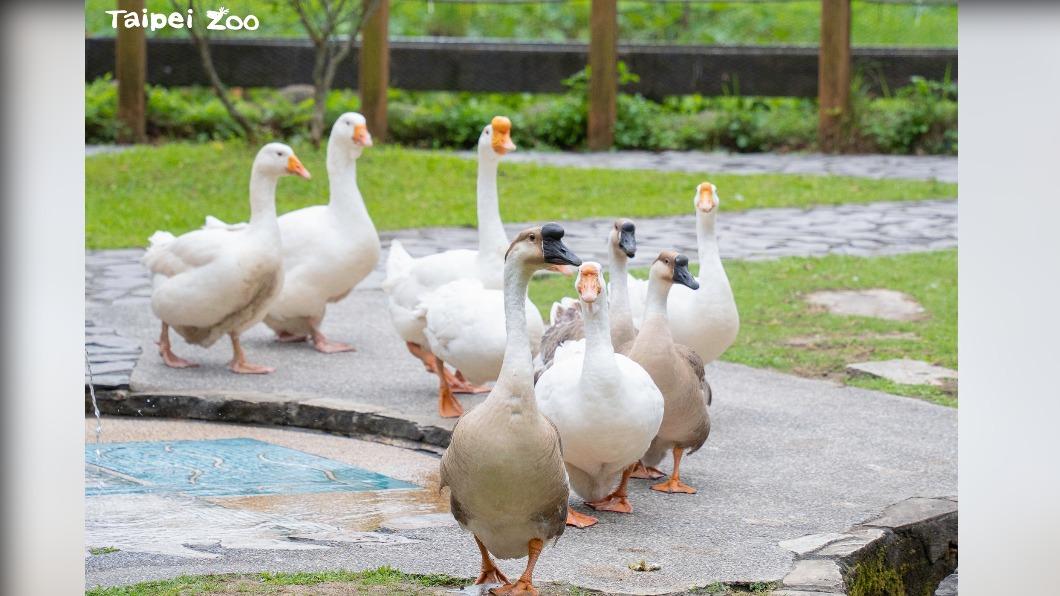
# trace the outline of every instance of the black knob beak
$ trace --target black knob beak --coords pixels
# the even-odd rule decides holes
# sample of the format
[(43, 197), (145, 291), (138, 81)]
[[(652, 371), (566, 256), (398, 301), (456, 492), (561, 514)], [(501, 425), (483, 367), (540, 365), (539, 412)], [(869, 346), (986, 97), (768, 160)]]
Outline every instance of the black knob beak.
[(627, 222), (622, 225), (619, 234), (619, 240), (618, 244), (620, 249), (625, 253), (628, 258), (633, 258), (636, 253), (635, 225), (631, 222)]
[(562, 242), (562, 238), (565, 232), (560, 225), (553, 223), (549, 223), (542, 227), (542, 245), (545, 261), (550, 264), (580, 266), (582, 262), (580, 258), (576, 255)]
[(688, 269), (688, 258), (683, 255), (677, 255), (673, 271), (673, 280), (674, 282), (688, 287), (693, 290), (697, 290), (700, 286), (699, 282), (692, 276)]

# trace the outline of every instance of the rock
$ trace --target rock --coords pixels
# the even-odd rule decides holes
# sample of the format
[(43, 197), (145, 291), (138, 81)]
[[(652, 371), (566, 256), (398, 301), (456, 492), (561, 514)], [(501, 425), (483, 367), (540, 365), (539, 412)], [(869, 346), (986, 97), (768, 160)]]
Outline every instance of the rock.
[(844, 582), (839, 567), (834, 561), (825, 559), (809, 559), (797, 561), (793, 569), (784, 578), (783, 583), (785, 587), (804, 588), (821, 591), (832, 591), (837, 592), (843, 590)]
[(958, 596), (958, 572), (954, 570), (954, 573), (946, 577), (939, 585), (935, 592), (935, 596)]
[(854, 374), (862, 374), (889, 380), (899, 384), (945, 386), (959, 377), (956, 371), (921, 361), (908, 359), (896, 359), (894, 360), (855, 363), (847, 365), (847, 371)]
[(308, 84), (294, 84), (283, 87), (278, 91), (280, 95), (292, 103), (296, 104), (313, 97), (315, 91), (313, 86)]
[(864, 524), (866, 526), (891, 528), (898, 529), (957, 511), (957, 503), (945, 498), (933, 498), (913, 497), (890, 506), (877, 518)]
[(849, 533), (851, 538), (830, 544), (822, 548), (815, 552), (815, 556), (840, 557), (846, 557), (858, 551), (884, 536), (884, 531), (877, 528), (870, 528)]
[(852, 538), (850, 534), (829, 533), (808, 535), (793, 539), (782, 541), (778, 543), (780, 547), (793, 552), (798, 555), (802, 555), (816, 550), (831, 543), (844, 539)]
[(812, 293), (806, 296), (806, 301), (812, 305), (824, 308), (833, 314), (871, 317), (891, 320), (908, 321), (922, 319), (925, 315), (925, 309), (911, 297), (903, 293), (886, 289), (870, 289), (863, 290), (821, 291)]

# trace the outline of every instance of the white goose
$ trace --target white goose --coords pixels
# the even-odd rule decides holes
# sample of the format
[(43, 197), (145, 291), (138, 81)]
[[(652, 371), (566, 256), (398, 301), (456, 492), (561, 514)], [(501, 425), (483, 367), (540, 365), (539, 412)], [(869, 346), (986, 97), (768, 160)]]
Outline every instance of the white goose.
[(501, 290), (504, 256), (509, 244), (500, 216), (497, 187), (497, 169), (502, 156), (516, 148), (510, 138), (511, 124), (508, 118), (497, 116), (483, 130), (478, 142), (477, 209), (479, 250), (456, 249), (414, 259), (397, 239), (392, 242), (386, 265), (386, 277), (382, 286), (388, 297), (388, 308), (393, 325), (411, 353), (423, 361), (428, 371), (436, 372), (440, 368), (451, 387), (459, 391), (466, 391), (474, 388), (457, 376), (452, 375), (444, 366), (439, 367), (434, 356), (430, 352), (424, 330), (426, 322), (420, 303), (424, 296), (443, 285), (458, 279), (475, 279), (481, 281), (484, 287)]
[[(694, 201), (696, 214), (699, 267), (698, 281), (701, 288), (695, 292), (684, 286), (674, 286), (669, 295), (667, 306), (670, 327), (674, 342), (691, 347), (707, 364), (716, 359), (736, 340), (739, 329), (739, 315), (731, 287), (720, 258), (715, 227), (719, 201), (715, 186), (707, 181), (697, 185)], [(635, 325), (639, 329), (642, 323), (649, 281), (636, 279), (630, 276), (628, 280)]]
[(213, 228), (196, 230), (177, 237), (166, 231), (157, 231), (150, 237), (150, 246), (142, 261), (153, 275), (152, 309), (162, 322), (159, 350), (165, 365), (177, 368), (197, 366), (173, 353), (169, 336), (170, 326), (189, 343), (209, 347), (225, 334), (230, 336), (234, 353), (228, 368), (236, 373), (269, 373), (273, 368), (251, 364), (246, 361), (239, 339), (241, 333), (262, 320), (283, 285), (283, 272), (280, 235), (275, 206), (275, 190), (280, 176), (294, 174), (309, 179), (310, 175), (288, 145), (270, 142), (259, 151), (253, 163), (250, 182), (251, 217), (248, 224), (236, 230)]
[[(664, 413), (664, 397), (648, 373), (641, 366), (625, 356), (615, 353), (612, 343), (607, 300), (600, 264), (586, 261), (580, 267), (576, 283), (585, 339), (565, 341), (556, 351), (552, 364), (541, 376), (535, 385), (538, 407), (557, 427), (563, 444), (563, 457), (572, 489), (594, 509), (630, 513), (632, 508), (627, 499), (626, 487), (636, 462), (650, 446), (659, 429)], [(596, 518), (568, 509), (567, 524), (581, 527), (596, 524)]]
[[(439, 366), (435, 371), (439, 378), (439, 412), (444, 417), (458, 417), (463, 411), (461, 404), (453, 396), (445, 374), (440, 372), (445, 363), (452, 365), (471, 383), (479, 384), (495, 381), (500, 373), (506, 349), (504, 290), (488, 289), (479, 279), (462, 279), (451, 282), (424, 296), (420, 304), (425, 324), (424, 332), (431, 352), (437, 359)], [(536, 306), (526, 297), (524, 310), (532, 355), (537, 357), (544, 329), (543, 320)]]
[[(277, 333), (277, 339), (286, 342), (301, 342), (309, 338), (318, 351), (326, 353), (354, 350), (349, 344), (329, 341), (319, 328), (328, 304), (342, 299), (373, 270), (380, 256), (380, 243), (376, 229), (368, 213), (357, 184), (356, 162), (365, 148), (373, 145), (364, 116), (354, 111), (340, 115), (333, 126), (327, 149), (327, 166), (331, 198), (327, 205), (315, 205), (284, 214), (278, 219), (283, 245), (285, 281), (280, 295), (270, 308), (264, 322)], [(227, 224), (208, 216), (207, 227)]]

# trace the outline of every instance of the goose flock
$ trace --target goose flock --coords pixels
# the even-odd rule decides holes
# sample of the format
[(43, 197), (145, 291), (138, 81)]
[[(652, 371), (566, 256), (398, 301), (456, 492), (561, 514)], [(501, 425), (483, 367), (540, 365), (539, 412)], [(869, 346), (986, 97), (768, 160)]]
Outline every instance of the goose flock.
[[(483, 561), (476, 584), (497, 584), (491, 594), (537, 594), (531, 575), (544, 545), (562, 534), (567, 525), (585, 529), (599, 520), (568, 507), (571, 490), (593, 510), (633, 513), (627, 489), (632, 478), (661, 479), (650, 489), (667, 494), (697, 492), (680, 475), (681, 458), (698, 450), (709, 437), (711, 393), (704, 369), (734, 342), (740, 325), (736, 305), (718, 251), (715, 224), (719, 203), (716, 186), (705, 182), (696, 187), (693, 202), (698, 238), (699, 276), (691, 275), (687, 256), (665, 249), (650, 264), (647, 281), (630, 276), (627, 269), (637, 250), (635, 222), (617, 218), (606, 237), (608, 284), (601, 263), (581, 260), (563, 241), (564, 229), (555, 222), (528, 228), (509, 241), (500, 216), (497, 175), (500, 162), (514, 147), (509, 119), (498, 115), (483, 129), (478, 142), (478, 248), (413, 257), (394, 239), (385, 264), (388, 314), (399, 339), (438, 381), (438, 414), (459, 419), (440, 465), (441, 487), (449, 486), (452, 515), (474, 538)], [(250, 220), (232, 225), (207, 215), (204, 227), (179, 236), (161, 230), (152, 234), (143, 262), (153, 276), (152, 310), (161, 321), (159, 352), (165, 365), (180, 369), (197, 365), (174, 354), (168, 331), (174, 330), (189, 343), (208, 347), (227, 334), (232, 342), (232, 372), (262, 374), (274, 369), (247, 362), (239, 335), (261, 321), (273, 330), (278, 342), (308, 342), (321, 353), (353, 351), (354, 346), (329, 339), (321, 329), (328, 304), (344, 299), (377, 265), (381, 254), (380, 241), (356, 182), (356, 161), (373, 142), (362, 115), (349, 111), (336, 120), (326, 148), (330, 201), (277, 216), (274, 196), (281, 176), (311, 177), (289, 145), (270, 142), (259, 151), (250, 170)], [(551, 305), (548, 327), (527, 295), (531, 277), (545, 269), (574, 276), (574, 295)], [(511, 559), (529, 557), (524, 573), (513, 583), (498, 569), (493, 558)], [(489, 392), (484, 402), (466, 412), (454, 394)], [(657, 468), (669, 452), (674, 462), (669, 476)]]

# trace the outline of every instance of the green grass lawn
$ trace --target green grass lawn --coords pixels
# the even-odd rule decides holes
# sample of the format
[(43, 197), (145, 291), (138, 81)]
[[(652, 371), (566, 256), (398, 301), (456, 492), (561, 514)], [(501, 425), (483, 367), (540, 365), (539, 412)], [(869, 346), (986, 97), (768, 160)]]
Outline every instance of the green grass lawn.
[[(509, 222), (562, 220), (610, 216), (646, 217), (690, 213), (695, 186), (706, 178), (717, 185), (726, 212), (763, 207), (798, 207), (884, 200), (912, 200), (956, 196), (957, 185), (930, 181), (879, 180), (833, 176), (692, 174), (623, 170), (590, 170), (509, 163), (501, 165), (499, 179), (502, 217)], [(249, 217), (248, 194), (249, 169), (257, 149), (238, 142), (202, 144), (182, 143), (138, 147), (124, 152), (86, 158), (86, 244), (90, 249), (144, 246), (154, 230), (163, 229), (179, 234), (201, 226), (207, 213), (228, 221), (244, 221)], [(376, 226), (384, 230), (429, 226), (475, 226), (475, 162), (440, 152), (417, 151), (393, 147), (376, 147), (366, 151), (359, 163), (359, 183)], [(280, 182), (277, 197), (279, 213), (327, 201), (328, 190), (323, 151), (300, 145), (294, 148), (314, 177), (309, 181), (289, 177)]]
[[(291, 587), (302, 586), (297, 592), (327, 595), (363, 594), (382, 595), (427, 595), (438, 596), (453, 593), (456, 589), (470, 584), (472, 580), (438, 574), (424, 575), (406, 574), (388, 566), (361, 572), (340, 571), (182, 576), (174, 579), (146, 582), (129, 586), (88, 589), (85, 596), (188, 596), (200, 594), (276, 594), (293, 593)], [(711, 596), (766, 596), (777, 585), (759, 582), (749, 585), (731, 586), (717, 582), (693, 592)], [(564, 584), (535, 582), (542, 596), (587, 596), (600, 593)], [(305, 591), (303, 587), (311, 587), (312, 591)]]
[[(849, 376), (845, 371), (846, 363), (899, 358), (918, 359), (949, 368), (957, 369), (957, 254), (956, 250), (869, 258), (836, 255), (818, 258), (786, 258), (773, 261), (728, 261), (725, 265), (740, 312), (741, 330), (735, 344), (722, 356), (722, 360), (820, 378), (829, 378), (852, 385), (926, 399), (943, 405), (957, 406), (956, 388), (939, 388), (915, 385), (901, 385), (883, 380)], [(929, 316), (922, 321), (902, 322), (871, 318), (839, 316), (814, 310), (802, 298), (816, 290), (886, 288), (906, 292), (923, 305)], [(563, 295), (574, 295), (572, 279), (552, 276), (535, 278), (529, 293), (547, 319), (550, 304)], [(645, 264), (655, 255), (638, 255), (638, 260)], [(640, 278), (646, 275), (645, 269), (632, 272)]]

